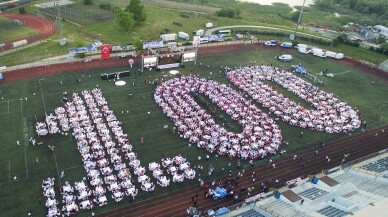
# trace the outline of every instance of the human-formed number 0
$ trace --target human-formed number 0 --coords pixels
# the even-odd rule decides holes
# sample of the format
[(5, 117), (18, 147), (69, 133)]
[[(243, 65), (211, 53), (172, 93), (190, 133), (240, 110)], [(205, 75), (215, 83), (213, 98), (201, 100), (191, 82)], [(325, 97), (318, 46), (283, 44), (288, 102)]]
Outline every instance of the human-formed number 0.
[[(254, 159), (275, 152), (282, 143), (282, 134), (277, 122), (257, 107), (253, 100), (259, 103), (284, 121), (292, 125), (312, 130), (323, 131), (330, 133), (346, 133), (360, 127), (361, 123), (357, 111), (350, 106), (333, 95), (322, 90), (308, 82), (287, 71), (267, 66), (254, 66), (242, 68), (228, 69), (225, 72), (229, 81), (253, 99), (248, 99), (229, 86), (216, 81), (194, 76), (184, 76), (166, 81), (157, 87), (154, 93), (155, 102), (160, 106), (164, 113), (172, 120), (180, 135), (194, 144), (212, 153), (245, 159)], [(92, 203), (104, 205), (99, 199), (105, 197), (105, 191), (99, 191), (101, 183), (93, 179), (93, 173), (96, 177), (103, 176), (102, 182), (110, 186), (108, 188), (114, 196), (121, 188), (128, 195), (136, 196), (137, 192), (127, 171), (127, 166), (122, 160), (123, 156), (130, 161), (129, 166), (134, 169), (134, 174), (143, 180), (149, 179), (144, 176), (145, 168), (140, 166), (140, 160), (129, 143), (127, 136), (122, 130), (119, 122), (105, 100), (100, 89), (82, 91), (82, 97), (73, 92), (73, 98), (65, 104), (65, 108), (60, 107), (55, 110), (55, 115), (46, 115), (46, 123), (38, 122), (36, 127), (38, 135), (43, 135), (67, 131), (73, 129), (73, 135), (76, 139), (78, 149), (83, 157), (85, 170), (87, 171), (90, 183), (94, 196), (100, 198)], [(191, 94), (200, 94), (204, 95), (242, 126), (242, 132), (237, 133), (226, 130), (223, 126), (217, 124), (212, 116), (195, 101)], [(313, 109), (307, 109), (282, 95), (264, 81), (272, 81), (304, 100), (311, 105)], [(43, 190), (48, 202), (55, 204), (55, 194), (50, 186)], [(100, 156), (109, 156), (109, 160), (105, 160)], [(65, 211), (71, 209), (67, 206), (61, 209)], [(153, 182), (148, 182), (151, 186), (153, 191)], [(79, 204), (87, 203), (86, 199)], [(121, 185), (116, 185), (119, 180)], [(114, 164), (113, 168), (108, 164)], [(53, 183), (49, 180), (45, 183)], [(116, 199), (121, 198), (119, 194)]]

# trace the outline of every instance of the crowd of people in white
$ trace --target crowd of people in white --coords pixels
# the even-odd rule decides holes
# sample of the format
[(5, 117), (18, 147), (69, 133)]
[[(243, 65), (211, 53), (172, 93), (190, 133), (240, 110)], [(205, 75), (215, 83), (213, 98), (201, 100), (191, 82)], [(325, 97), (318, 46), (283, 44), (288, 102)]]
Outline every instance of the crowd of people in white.
[[(125, 196), (136, 198), (138, 191), (135, 186), (130, 171), (131, 167), (143, 191), (153, 191), (155, 186), (150, 177), (146, 175), (146, 168), (140, 165), (141, 163), (129, 142), (128, 135), (123, 132), (121, 125), (103, 97), (101, 91), (98, 87), (92, 90), (84, 90), (81, 95), (73, 92), (71, 101), (65, 101), (65, 106), (55, 109), (55, 114), (46, 115), (45, 122), (36, 122), (36, 132), (40, 136), (57, 133), (68, 135), (71, 129), (88, 176), (72, 187), (67, 181), (61, 188), (63, 209), (58, 209), (59, 204), (55, 197), (54, 178), (44, 180), (42, 186), (49, 217), (63, 215), (68, 216), (82, 209), (92, 209), (94, 205), (102, 206), (107, 204), (107, 189), (116, 202), (122, 201)], [(171, 118), (182, 137), (212, 153), (245, 159), (255, 159), (276, 152), (282, 140), (281, 132), (276, 122), (235, 90), (216, 81), (194, 76), (183, 76), (166, 81), (158, 86), (154, 93), (154, 99), (166, 115)], [(331, 94), (324, 91), (286, 70), (267, 66), (251, 66), (225, 70), (227, 78), (234, 84), (287, 123), (303, 128), (331, 133), (344, 133), (352, 131), (361, 126), (358, 111)], [(161, 187), (168, 187), (171, 181), (163, 173), (163, 168), (171, 175), (173, 183), (195, 178), (195, 172), (185, 158), (180, 155), (171, 158), (162, 159), (161, 164), (154, 162), (149, 163), (148, 169)], [(191, 95), (193, 92), (205, 95), (242, 126), (242, 133), (234, 133), (215, 123), (214, 119), (202, 108), (197, 103)], [(308, 109), (284, 96), (269, 85), (264, 83), (264, 80), (275, 82), (310, 104), (314, 108)], [(127, 167), (124, 158), (129, 162)]]
[[(258, 102), (284, 121), (292, 125), (313, 130), (322, 131), (329, 133), (345, 133), (353, 131), (361, 126), (361, 122), (358, 111), (339, 99), (331, 93), (326, 92), (297, 76), (291, 72), (284, 69), (277, 68), (261, 65), (263, 66), (254, 66), (231, 69), (227, 69), (226, 74), (228, 79), (235, 85), (241, 89)], [(284, 96), (269, 85), (262, 81), (271, 81), (276, 83), (310, 104), (314, 108), (308, 109)]]
[[(195, 170), (190, 168), (190, 164), (184, 157), (179, 154), (179, 155), (176, 156), (172, 158), (164, 158), (161, 160), (162, 164), (163, 167), (167, 169), (167, 173), (173, 176), (173, 181), (174, 183), (179, 182), (183, 182), (185, 178), (188, 179), (194, 179), (195, 177)], [(183, 171), (180, 174), (179, 171)]]
[[(78, 149), (81, 154), (83, 163), (87, 174), (83, 181), (75, 183), (75, 188), (78, 194), (74, 194), (74, 189), (68, 182), (60, 189), (63, 196), (63, 205), (62, 214), (67, 216), (81, 209), (91, 209), (94, 204), (101, 206), (106, 205), (108, 200), (106, 194), (107, 189), (111, 193), (112, 199), (118, 202), (124, 199), (125, 196), (135, 197), (138, 191), (133, 183), (130, 170), (122, 159), (132, 155), (129, 165), (137, 172), (141, 162), (137, 158), (137, 154), (132, 151), (132, 147), (129, 143), (127, 134), (124, 134), (120, 123), (108, 105), (99, 88), (82, 91), (83, 98), (77, 93), (73, 93), (71, 101), (65, 102), (65, 108), (62, 107), (55, 109), (55, 114), (46, 115), (46, 123), (37, 123), (36, 126), (38, 135), (45, 135), (48, 133), (66, 133), (71, 129), (73, 130), (72, 134), (76, 140)], [(144, 185), (154, 185), (149, 181), (142, 183)], [(88, 190), (89, 183), (93, 190)], [(49, 126), (46, 130), (44, 125)]]
[[(188, 139), (190, 143), (195, 144), (200, 148), (204, 148), (211, 153), (216, 152), (221, 155), (226, 155), (230, 157), (237, 157), (245, 159), (263, 157), (276, 151), (281, 143), (282, 139), (281, 131), (278, 125), (271, 117), (264, 113), (252, 103), (241, 96), (238, 92), (224, 84), (219, 83), (216, 81), (194, 76), (183, 76), (180, 78), (176, 78), (166, 81), (156, 88), (154, 95), (154, 99), (168, 117), (171, 118), (180, 133), (184, 138)], [(242, 126), (243, 133), (236, 133), (228, 131), (223, 127), (215, 123), (215, 120), (202, 108), (197, 103), (189, 93), (197, 93), (206, 95), (212, 102), (216, 104)]]
[(46, 199), (45, 205), (48, 211), (47, 217), (51, 217), (58, 216), (60, 215), (60, 211), (58, 207), (59, 202), (58, 201), (56, 198), (56, 194), (54, 188), (54, 184), (55, 178), (49, 178), (45, 180), (43, 180), (42, 184), (43, 194)]
[[(71, 134), (75, 139), (77, 143), (77, 147), (82, 157), (83, 165), (87, 173), (87, 177), (84, 177), (82, 181), (74, 183), (74, 188), (68, 181), (60, 189), (63, 198), (62, 202), (63, 208), (59, 210), (57, 207), (60, 203), (55, 199), (54, 182), (54, 177), (43, 181), (43, 192), (46, 197), (46, 204), (48, 211), (47, 217), (60, 216), (58, 215), (68, 216), (83, 209), (92, 209), (94, 205), (103, 206), (107, 204), (108, 200), (106, 192), (109, 191), (112, 199), (118, 202), (123, 200), (125, 196), (129, 197), (133, 199), (137, 196), (138, 192), (133, 181), (130, 171), (132, 169), (134, 175), (138, 177), (138, 182), (142, 190), (147, 192), (154, 191), (155, 185), (149, 176), (145, 175), (147, 169), (139, 164), (142, 164), (137, 157), (137, 153), (133, 151), (133, 147), (129, 142), (128, 135), (123, 132), (120, 121), (118, 121), (112, 110), (109, 109), (108, 105), (99, 88), (91, 90), (83, 90), (81, 96), (77, 93), (72, 93), (72, 100), (65, 102), (65, 108), (61, 107), (55, 109), (55, 114), (46, 115), (45, 122), (36, 122), (36, 133), (41, 136), (57, 133), (68, 135), (70, 128), (73, 132)], [(184, 178), (191, 179), (195, 178), (195, 171), (190, 168), (190, 163), (181, 155), (168, 159), (168, 163), (164, 158), (161, 163), (168, 173), (172, 175), (173, 182), (182, 182)], [(170, 179), (165, 176), (159, 163), (151, 162), (148, 169), (151, 171), (159, 186), (166, 187), (170, 185)], [(183, 174), (178, 174), (178, 170), (183, 171)], [(129, 162), (127, 167), (124, 158)], [(170, 170), (174, 166), (175, 171)]]

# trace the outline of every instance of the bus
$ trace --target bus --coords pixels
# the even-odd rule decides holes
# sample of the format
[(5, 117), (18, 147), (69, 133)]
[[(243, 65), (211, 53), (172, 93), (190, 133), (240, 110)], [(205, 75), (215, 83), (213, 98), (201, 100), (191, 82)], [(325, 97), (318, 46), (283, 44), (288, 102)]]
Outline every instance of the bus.
[(231, 30), (220, 30), (219, 29), (218, 34), (222, 34), (224, 38), (225, 37), (231, 37), (232, 35)]

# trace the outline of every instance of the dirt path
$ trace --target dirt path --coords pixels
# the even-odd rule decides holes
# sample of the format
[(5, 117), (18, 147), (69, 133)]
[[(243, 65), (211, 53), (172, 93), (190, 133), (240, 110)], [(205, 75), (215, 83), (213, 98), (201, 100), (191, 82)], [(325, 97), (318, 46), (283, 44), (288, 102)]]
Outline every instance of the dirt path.
[(186, 3), (182, 2), (178, 2), (165, 0), (142, 0), (141, 2), (144, 4), (154, 6), (166, 8), (170, 8), (182, 10), (200, 12), (209, 13), (213, 13), (219, 10), (220, 10), (220, 8), (202, 5)]

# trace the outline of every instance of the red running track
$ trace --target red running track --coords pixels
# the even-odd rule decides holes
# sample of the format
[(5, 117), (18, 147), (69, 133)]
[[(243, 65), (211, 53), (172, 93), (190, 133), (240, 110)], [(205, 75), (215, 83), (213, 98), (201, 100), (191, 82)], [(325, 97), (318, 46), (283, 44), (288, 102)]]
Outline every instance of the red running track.
[(14, 20), (16, 20), (15, 19), (20, 21), (25, 25), (38, 31), (39, 31), (39, 34), (30, 36), (25, 38), (20, 38), (5, 42), (5, 47), (4, 45), (3, 50), (8, 50), (12, 48), (13, 46), (12, 44), (13, 42), (25, 39), (27, 40), (28, 44), (44, 39), (56, 33), (56, 27), (54, 22), (48, 19), (33, 15), (27, 14), (22, 14), (4, 13), (0, 13), (0, 17), (1, 16)]
[[(325, 168), (329, 168), (337, 166), (341, 163), (344, 154), (349, 154), (348, 161), (355, 160), (365, 156), (388, 148), (388, 126), (385, 127), (339, 140), (329, 144), (325, 148), (321, 149), (317, 146), (296, 154), (303, 157), (302, 162), (294, 161), (292, 156), (281, 158), (273, 161), (276, 165), (275, 169), (265, 162), (252, 168), (246, 170), (244, 176), (240, 178), (238, 186), (255, 187), (251, 194), (254, 195), (260, 192), (260, 183), (272, 180), (269, 187), (276, 188), (282, 187), (286, 181), (299, 177), (319, 173)], [(186, 209), (193, 204), (191, 200), (192, 195), (199, 193), (199, 196), (197, 204), (202, 213), (209, 208), (217, 209), (223, 206), (231, 206), (236, 204), (232, 198), (227, 198), (216, 201), (204, 197), (204, 190), (197, 186), (194, 186), (189, 188), (163, 196), (158, 197), (150, 200), (129, 205), (125, 207), (99, 215), (101, 217), (124, 217), (135, 216), (150, 217), (187, 216)], [(253, 170), (256, 174), (256, 181), (252, 183), (251, 176)], [(329, 156), (331, 160), (330, 165), (326, 165), (325, 156)], [(246, 198), (246, 193), (242, 193), (239, 198)], [(279, 180), (278, 185), (273, 181), (277, 179)], [(385, 133), (381, 133), (381, 129), (385, 129)], [(314, 151), (319, 150), (318, 156)]]

